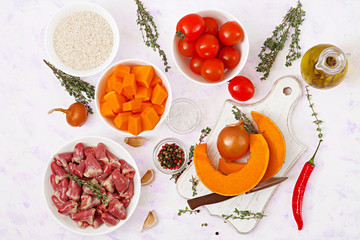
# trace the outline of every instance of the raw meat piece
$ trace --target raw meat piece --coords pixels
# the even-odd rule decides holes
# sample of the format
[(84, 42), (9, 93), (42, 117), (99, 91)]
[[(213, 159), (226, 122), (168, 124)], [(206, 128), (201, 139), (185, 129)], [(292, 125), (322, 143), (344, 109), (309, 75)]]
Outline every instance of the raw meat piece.
[(93, 224), (95, 212), (95, 208), (91, 208), (91, 209), (80, 211), (76, 213), (70, 215), (70, 218), (75, 221), (79, 221), (86, 222), (91, 225), (92, 224)]
[(95, 217), (95, 218), (92, 225), (91, 226), (95, 229), (96, 229), (104, 223), (102, 219), (101, 220), (101, 216), (97, 216), (99, 217)]
[(111, 173), (112, 167), (110, 164), (105, 164), (103, 167), (103, 173), (95, 179), (97, 179), (99, 181), (105, 180)]
[(84, 147), (83, 143), (79, 143), (75, 145), (74, 150), (73, 156), (72, 158), (72, 162), (80, 163), (82, 159), (83, 161), (84, 159)]
[(87, 228), (90, 224), (86, 222), (78, 221), (77, 223), (79, 227), (83, 229)]
[(119, 193), (115, 192), (116, 193), (111, 193), (112, 197), (119, 200), (121, 199), (121, 197)]
[(97, 209), (97, 214), (100, 214), (101, 216), (102, 213), (107, 211), (107, 209), (106, 204), (105, 206), (102, 202), (96, 209)]
[(56, 164), (64, 168), (64, 169), (68, 169), (68, 164), (71, 160), (73, 156), (73, 153), (71, 152), (64, 152), (66, 153), (62, 153), (56, 154), (54, 157), (54, 161), (55, 159)]
[(119, 169), (115, 169), (110, 176), (112, 176), (113, 180), (115, 184), (115, 186), (117, 190), (120, 194), (122, 193), (128, 188), (129, 184), (129, 179), (124, 176), (121, 174)]
[(59, 199), (63, 202), (65, 202), (69, 200), (69, 196), (68, 198), (67, 193), (69, 185), (69, 179), (67, 178), (65, 178), (61, 180), (59, 186), (58, 190), (59, 194)]
[(85, 166), (85, 162), (83, 159), (76, 167), (73, 172), (73, 174), (79, 177), (83, 177), (84, 176)]
[(128, 208), (127, 207), (130, 203), (131, 202), (131, 198), (124, 198), (120, 200), (122, 201), (121, 202), (124, 204), (124, 208)]
[(53, 203), (58, 210), (62, 207), (63, 203), (63, 202), (58, 199), (55, 195), (52, 195), (51, 199)]
[(76, 201), (70, 200), (68, 201), (61, 206), (62, 207), (58, 209), (58, 212), (65, 215), (73, 214), (77, 212), (78, 203)]
[(108, 164), (109, 162), (109, 160), (107, 156), (106, 155), (106, 146), (102, 143), (98, 143), (97, 147), (95, 148), (94, 155), (96, 159), (104, 164)]
[(70, 180), (68, 190), (66, 193), (67, 196), (71, 199), (75, 201), (78, 201), (80, 198), (81, 194), (81, 190), (82, 190), (80, 185), (79, 185), (75, 182), (72, 180)]
[(84, 153), (85, 157), (86, 157), (91, 154), (94, 155), (95, 147), (89, 146), (91, 147), (87, 147), (84, 149)]
[(133, 179), (130, 179), (129, 185), (127, 189), (124, 193), (120, 194), (122, 197), (131, 199), (133, 197), (134, 193), (134, 184)]
[(55, 174), (51, 174), (50, 178), (50, 182), (52, 187), (55, 192), (58, 191), (59, 186), (57, 182), (56, 183), (57, 178), (56, 180), (56, 176)]
[(108, 210), (112, 215), (121, 220), (127, 219), (126, 218), (126, 211), (124, 206), (123, 203), (116, 199), (109, 203)]
[(101, 202), (99, 198), (97, 197), (93, 197), (89, 195), (85, 194), (84, 193), (81, 197), (80, 211), (81, 210), (86, 210), (97, 206), (101, 204)]
[(120, 168), (121, 166), (120, 162), (119, 161), (110, 151), (106, 150), (106, 154), (109, 160), (109, 162), (113, 168)]
[(84, 176), (90, 178), (96, 177), (102, 174), (102, 172), (103, 172), (100, 164), (95, 158), (92, 154), (89, 154), (86, 159), (85, 162), (85, 167)]
[(114, 182), (112, 175), (111, 174), (108, 178), (102, 181), (101, 182), (101, 186), (105, 188), (108, 192), (113, 193), (115, 191), (115, 187)]
[[(91, 191), (91, 189), (89, 187), (83, 186), (82, 187), (83, 192), (89, 195), (94, 196), (96, 195)], [(99, 182), (94, 178), (89, 182), (91, 183), (95, 185), (95, 184), (100, 186)], [(105, 193), (106, 191), (102, 188), (100, 189), (101, 193)]]
[(68, 173), (63, 169), (65, 168), (63, 168), (58, 165), (57, 165), (55, 161), (54, 160), (51, 164), (51, 168), (52, 172), (60, 177), (59, 179), (61, 180), (68, 176)]
[(69, 172), (73, 175), (74, 175), (74, 170), (78, 165), (75, 163), (71, 162), (68, 164), (69, 168)]
[(107, 224), (113, 226), (117, 224), (120, 220), (115, 217), (108, 212), (103, 212), (101, 215), (101, 219)]
[(121, 165), (122, 174), (127, 178), (132, 178), (135, 174), (135, 169), (124, 160), (123, 159), (119, 159), (119, 161)]

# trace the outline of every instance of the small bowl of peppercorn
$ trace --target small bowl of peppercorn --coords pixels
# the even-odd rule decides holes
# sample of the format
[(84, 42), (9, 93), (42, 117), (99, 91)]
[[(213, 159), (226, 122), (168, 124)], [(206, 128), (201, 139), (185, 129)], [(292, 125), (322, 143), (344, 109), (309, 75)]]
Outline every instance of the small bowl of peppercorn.
[(167, 138), (162, 140), (155, 146), (153, 154), (153, 158), (155, 166), (162, 172), (168, 174), (174, 174), (180, 172), (185, 168), (187, 161), (187, 152), (184, 143), (178, 139), (174, 138)]

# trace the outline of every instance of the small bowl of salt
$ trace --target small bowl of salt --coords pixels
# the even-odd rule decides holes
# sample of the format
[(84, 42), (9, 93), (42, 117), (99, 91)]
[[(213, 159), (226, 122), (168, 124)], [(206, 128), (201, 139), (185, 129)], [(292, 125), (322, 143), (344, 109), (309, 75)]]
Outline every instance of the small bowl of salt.
[(200, 109), (195, 102), (189, 99), (185, 98), (178, 98), (173, 101), (168, 115), (166, 119), (167, 124), (175, 133), (182, 134), (190, 133), (197, 128), (200, 122), (201, 118), (201, 113)]
[(97, 74), (107, 68), (114, 59), (118, 51), (119, 45), (119, 31), (116, 23), (112, 16), (108, 11), (96, 4), (87, 2), (80, 2), (67, 5), (58, 10), (51, 18), (46, 28), (45, 35), (45, 47), (51, 63), (64, 72), (70, 75), (81, 77)]

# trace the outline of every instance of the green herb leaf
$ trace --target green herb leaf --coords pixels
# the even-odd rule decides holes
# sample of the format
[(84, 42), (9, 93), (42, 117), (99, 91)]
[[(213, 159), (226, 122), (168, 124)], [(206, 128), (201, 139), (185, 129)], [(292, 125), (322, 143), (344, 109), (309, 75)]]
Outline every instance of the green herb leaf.
[(192, 178), (189, 180), (192, 184), (192, 189), (193, 193), (192, 196), (196, 196), (197, 195), (197, 191), (196, 188), (199, 182), (199, 179), (196, 179), (193, 175)]
[(232, 219), (248, 220), (253, 219), (261, 219), (266, 216), (262, 213), (260, 212), (254, 213), (250, 211), (246, 210), (239, 210), (236, 208), (235, 207), (234, 214), (228, 214), (230, 215), (222, 214), (222, 216), (225, 220)]
[(199, 210), (193, 210), (189, 209), (186, 205), (185, 209), (179, 209), (178, 216), (183, 215), (181, 214), (189, 213), (190, 215), (194, 213), (195, 214), (199, 213), (201, 211)]
[(241, 110), (236, 106), (232, 106), (233, 110), (232, 111), (236, 120), (244, 120), (244, 126), (246, 131), (250, 134), (257, 134), (258, 132), (252, 123), (246, 115), (245, 113), (241, 112)]
[(101, 200), (104, 205), (108, 204), (107, 203), (107, 196), (105, 193), (101, 193), (100, 189), (102, 188), (99, 185), (91, 183), (90, 181), (87, 181), (79, 179), (80, 178), (69, 173), (69, 178), (74, 181), (74, 182), (80, 186), (84, 186), (89, 187), (89, 188), (94, 194), (97, 197)]

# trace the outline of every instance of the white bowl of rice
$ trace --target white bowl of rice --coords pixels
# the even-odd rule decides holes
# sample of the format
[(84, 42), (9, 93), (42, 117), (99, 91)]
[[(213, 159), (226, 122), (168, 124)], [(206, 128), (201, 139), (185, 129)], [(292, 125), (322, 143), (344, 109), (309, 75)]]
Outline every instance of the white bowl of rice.
[(117, 53), (119, 45), (119, 31), (116, 22), (108, 11), (96, 4), (84, 2), (66, 5), (52, 16), (47, 26), (45, 33), (45, 46), (50, 62), (65, 73), (75, 76), (82, 77), (93, 75), (100, 72), (110, 65)]

